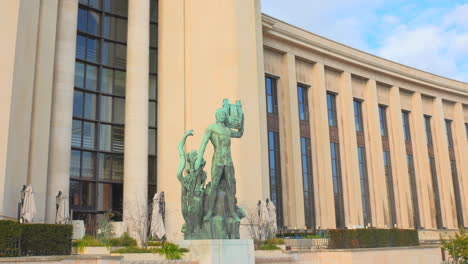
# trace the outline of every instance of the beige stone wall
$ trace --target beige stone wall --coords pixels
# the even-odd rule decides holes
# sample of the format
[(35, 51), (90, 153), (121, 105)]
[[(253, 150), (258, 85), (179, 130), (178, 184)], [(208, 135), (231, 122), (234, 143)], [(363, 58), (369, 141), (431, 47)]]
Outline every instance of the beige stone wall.
[[(444, 119), (454, 120), (452, 129), (457, 146), (456, 151), (458, 170), (463, 209), (466, 223), (467, 214), (466, 209), (466, 161), (468, 157), (464, 148), (467, 142), (466, 133), (463, 129), (468, 116), (468, 84), (423, 72), (370, 55), (318, 36), (264, 15), (264, 32), (265, 72), (287, 79), (291, 73), (280, 70), (295, 62), (296, 81), (310, 85), (309, 102), (311, 120), (312, 152), (313, 159), (315, 186), (317, 221), (321, 227), (325, 227), (324, 220), (328, 221), (330, 227), (334, 227), (334, 219), (333, 196), (329, 196), (328, 205), (323, 196), (323, 190), (328, 188), (329, 192), (333, 193), (331, 175), (330, 156), (325, 91), (337, 93), (337, 105), (345, 216), (346, 226), (350, 227), (363, 224), (361, 194), (354, 120), (353, 97), (363, 100), (363, 118), (366, 146), (372, 226), (387, 227), (389, 214), (387, 191), (384, 173), (378, 109), (378, 104), (387, 105), (387, 118), (397, 218), (397, 227), (402, 228), (414, 228), (413, 217), (414, 211), (407, 163), (405, 142), (403, 132), (402, 110), (410, 111), (410, 126), (418, 202), (421, 226), (427, 229), (436, 228), (435, 218), (434, 195), (430, 173), (424, 118), (424, 114), (432, 116), (432, 131), (442, 212), (443, 226), (449, 228), (456, 228), (456, 212)], [(291, 136), (291, 131), (300, 124), (289, 112), (280, 112), (280, 124), (291, 127), (283, 127), (281, 138), (287, 141)], [(290, 202), (295, 196), (291, 192), (296, 190), (289, 188), (283, 188), (283, 196), (287, 198), (289, 226), (299, 225), (302, 221), (291, 217), (298, 208), (298, 201)], [(294, 148), (288, 147), (288, 143), (282, 144), (283, 166), (292, 166), (287, 162), (296, 157)], [(291, 178), (301, 178), (301, 167), (296, 170), (286, 170), (283, 181), (295, 182)], [(297, 101), (297, 97), (281, 97), (282, 89), (288, 89), (279, 81), (280, 94), (279, 99), (283, 105), (294, 104), (283, 100)], [(324, 205), (330, 209), (324, 211)], [(289, 80), (289, 87), (294, 84)]]

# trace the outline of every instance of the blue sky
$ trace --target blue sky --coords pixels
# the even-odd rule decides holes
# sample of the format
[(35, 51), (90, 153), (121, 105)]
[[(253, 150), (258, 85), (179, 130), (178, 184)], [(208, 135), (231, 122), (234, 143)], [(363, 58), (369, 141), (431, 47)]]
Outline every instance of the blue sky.
[(348, 0), (262, 0), (262, 12), (317, 34), (367, 52), (413, 67), (446, 77), (462, 81), (468, 82), (468, 0)]

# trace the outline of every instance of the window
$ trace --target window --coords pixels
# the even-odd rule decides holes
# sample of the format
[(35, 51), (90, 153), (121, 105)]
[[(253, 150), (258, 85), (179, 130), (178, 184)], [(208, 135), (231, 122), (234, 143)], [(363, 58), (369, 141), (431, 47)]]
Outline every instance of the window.
[(345, 228), (344, 213), (344, 205), (342, 187), (341, 172), (340, 163), (339, 144), (334, 142), (330, 143), (331, 158), (332, 172), (333, 182), (334, 198), (335, 210), (336, 228)]
[(405, 141), (411, 141), (410, 125), (409, 118), (409, 113), (411, 112), (406, 111), (402, 111), (402, 119), (403, 123), (404, 137)]
[(445, 119), (446, 131), (447, 139), (449, 148), (453, 148), (453, 140), (451, 124), (452, 126), (452, 120)]
[(437, 176), (435, 160), (434, 157), (429, 156), (429, 158), (431, 174), (432, 186), (434, 194), (435, 207), (436, 213), (435, 211), (436, 223), (438, 229), (442, 229), (442, 216), (441, 211), (440, 196), (439, 192)]
[(396, 219), (396, 215), (395, 196), (393, 180), (392, 171), (390, 152), (388, 151), (384, 151), (383, 153), (384, 165), (386, 181), (387, 189), (388, 204), (389, 210), (389, 227), (391, 228), (395, 227), (397, 223)]
[(412, 200), (413, 210), (413, 218), (414, 226), (416, 229), (421, 227), (420, 223), (419, 206), (417, 193), (416, 174), (415, 176), (414, 162), (413, 155), (409, 154), (407, 154), (407, 158), (408, 174), (410, 178), (410, 183)]
[(354, 106), (354, 107), (355, 127), (357, 132), (363, 132), (363, 128), (362, 109), (362, 102), (358, 100), (355, 99), (353, 102)]
[(158, 31), (157, 17), (158, 7), (158, 0), (150, 0), (150, 30), (149, 34), (150, 42), (149, 49), (150, 55), (149, 89), (148, 93), (149, 93), (148, 138), (148, 199), (152, 200), (157, 188), (156, 184), (157, 182), (157, 61)]
[(276, 132), (269, 131), (268, 134), (269, 158), (270, 190), (270, 197), (273, 202), (276, 206), (278, 212), (277, 217), (279, 221), (277, 226), (283, 226), (282, 217), (282, 202), (281, 171), (281, 167), (279, 138), (279, 134)]
[(467, 139), (468, 137), (468, 123), (465, 123), (466, 133)]
[(298, 98), (299, 116), (299, 120), (304, 121), (310, 120), (309, 119), (308, 99), (307, 90), (308, 88), (302, 85), (298, 85)]
[(425, 115), (424, 114), (425, 126), (426, 135), (427, 143), (428, 145), (432, 145), (432, 140), (431, 123), (431, 116)]
[(328, 114), (329, 126), (335, 127), (337, 126), (337, 122), (336, 103), (336, 95), (331, 93), (327, 93), (327, 104)]
[(314, 193), (313, 174), (312, 170), (311, 149), (311, 145), (310, 138), (302, 137), (300, 138), (301, 144), (301, 152), (303, 184), (304, 196), (304, 200), (305, 220), (307, 228), (311, 229), (315, 229), (315, 214)]
[(461, 201), (460, 189), (456, 163), (455, 159), (450, 161), (451, 165), (451, 170), (453, 185), (455, 200), (457, 215), (458, 226), (464, 226), (464, 222), (463, 211)]
[(266, 92), (267, 102), (266, 100), (267, 106), (267, 113), (274, 114), (278, 114), (278, 101), (277, 94), (276, 79), (272, 77), (266, 76), (268, 77), (265, 77), (266, 88)]
[(386, 115), (386, 111), (387, 107), (382, 105), (379, 105), (379, 117), (381, 132), (381, 136), (388, 136), (387, 120)]
[(367, 226), (372, 223), (371, 222), (370, 200), (369, 193), (369, 187), (367, 170), (366, 159), (366, 152), (364, 147), (359, 147), (358, 145), (358, 156), (360, 176), (361, 196), (363, 212), (364, 225)]

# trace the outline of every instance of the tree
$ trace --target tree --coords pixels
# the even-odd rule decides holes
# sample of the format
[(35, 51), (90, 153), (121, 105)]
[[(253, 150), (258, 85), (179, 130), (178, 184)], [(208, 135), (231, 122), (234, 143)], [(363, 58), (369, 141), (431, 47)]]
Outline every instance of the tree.
[(450, 239), (446, 240), (441, 239), (442, 247), (445, 251), (446, 249), (450, 255), (455, 263), (464, 263), (468, 262), (468, 234), (466, 230), (462, 229), (460, 229), (458, 233), (455, 234), (455, 237), (450, 237)]

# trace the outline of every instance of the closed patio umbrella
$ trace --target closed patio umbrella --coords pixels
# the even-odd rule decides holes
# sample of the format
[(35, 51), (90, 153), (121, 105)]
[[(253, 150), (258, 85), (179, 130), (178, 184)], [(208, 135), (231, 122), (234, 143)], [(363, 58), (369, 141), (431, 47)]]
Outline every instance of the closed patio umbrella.
[(36, 208), (34, 198), (34, 194), (31, 185), (29, 185), (25, 188), (24, 193), (24, 199), (23, 204), (21, 210), (21, 216), (24, 220), (31, 223), (37, 211)]

